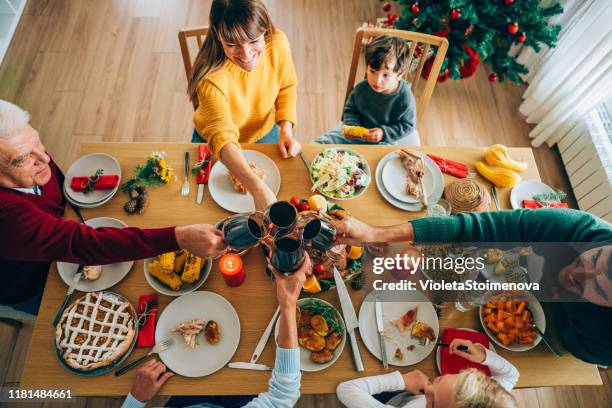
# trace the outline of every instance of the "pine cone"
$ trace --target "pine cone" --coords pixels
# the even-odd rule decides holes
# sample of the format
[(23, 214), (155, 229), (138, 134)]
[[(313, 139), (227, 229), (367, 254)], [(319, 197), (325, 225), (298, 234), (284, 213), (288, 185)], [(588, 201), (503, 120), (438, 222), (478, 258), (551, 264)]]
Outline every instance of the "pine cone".
[(129, 191), (129, 195), (130, 199), (134, 200), (135, 199), (139, 196), (139, 193), (134, 189), (133, 189)]
[(147, 206), (148, 202), (148, 198), (147, 194), (140, 194), (136, 200), (137, 203), (136, 210), (139, 214), (143, 214)]
[(357, 290), (358, 290), (362, 289), (365, 283), (366, 274), (362, 272), (361, 271), (358, 275), (354, 276), (351, 280), (351, 285), (352, 289)]
[(136, 199), (133, 199), (125, 203), (124, 208), (125, 211), (129, 214), (133, 214), (137, 211), (138, 203)]

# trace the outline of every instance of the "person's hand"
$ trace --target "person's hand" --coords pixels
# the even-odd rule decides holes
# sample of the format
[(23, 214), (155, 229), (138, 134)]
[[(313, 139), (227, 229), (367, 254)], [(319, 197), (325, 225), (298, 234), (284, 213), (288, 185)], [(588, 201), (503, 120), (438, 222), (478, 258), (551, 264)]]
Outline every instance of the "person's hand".
[(423, 373), (419, 370), (413, 370), (402, 375), (404, 382), (405, 386), (405, 390), (411, 394), (415, 395), (423, 393), (426, 386), (431, 384), (429, 378)]
[(361, 245), (367, 242), (376, 242), (376, 227), (371, 226), (353, 217), (347, 217), (335, 223), (336, 229), (336, 243), (340, 244)]
[(284, 158), (295, 157), (300, 153), (302, 149), (301, 145), (293, 136), (293, 130), (291, 122), (287, 121), (283, 121), (282, 123), (279, 123), (280, 130), (278, 143), (281, 154)]
[(181, 249), (185, 249), (193, 254), (202, 258), (215, 258), (221, 255), (225, 252), (227, 245), (224, 238), (223, 233), (212, 225), (208, 224), (195, 224), (191, 225), (176, 227), (175, 232), (176, 241)]
[(294, 309), (304, 283), (307, 277), (312, 274), (312, 264), (308, 253), (305, 253), (305, 257), (301, 266), (293, 273), (286, 276), (271, 265), (268, 266), (273, 272), (275, 276), (275, 282), (278, 302), (281, 309), (286, 307)]
[(372, 143), (376, 142), (380, 142), (383, 138), (384, 133), (382, 129), (380, 128), (372, 128), (371, 130), (370, 128), (368, 134), (362, 137), (362, 140)]
[(251, 193), (253, 197), (256, 211), (264, 212), (270, 205), (277, 201), (277, 198), (268, 185), (262, 180), (258, 183), (258, 187)]
[(155, 396), (161, 387), (168, 379), (175, 375), (170, 371), (166, 371), (166, 366), (158, 360), (152, 359), (145, 362), (136, 372), (135, 379), (130, 392), (132, 396), (140, 402), (145, 403)]
[[(483, 346), (479, 344), (475, 344), (469, 340), (461, 339), (455, 339), (450, 343), (449, 350), (451, 354), (455, 354), (464, 358), (471, 362), (480, 363), (484, 362), (486, 357), (486, 353)], [(457, 348), (461, 345), (467, 346), (468, 350), (466, 351), (462, 351)]]

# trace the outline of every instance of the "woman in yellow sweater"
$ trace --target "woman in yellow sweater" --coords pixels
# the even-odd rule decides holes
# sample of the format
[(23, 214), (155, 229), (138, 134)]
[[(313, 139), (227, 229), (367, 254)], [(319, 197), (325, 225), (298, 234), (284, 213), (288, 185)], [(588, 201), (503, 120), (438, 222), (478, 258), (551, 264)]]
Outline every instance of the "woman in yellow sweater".
[(297, 79), (288, 41), (284, 33), (274, 27), (265, 5), (259, 0), (214, 0), (211, 7), (209, 32), (195, 62), (187, 90), (193, 103), (198, 105), (194, 115), (195, 129), (203, 140), (207, 140), (215, 157), (220, 159), (254, 197), (255, 207), (260, 211), (276, 200), (275, 195), (261, 179), (254, 174), (240, 151), (239, 142), (277, 143), (284, 158), (296, 156), (302, 148), (293, 135), (293, 128), (296, 123), (296, 97)]

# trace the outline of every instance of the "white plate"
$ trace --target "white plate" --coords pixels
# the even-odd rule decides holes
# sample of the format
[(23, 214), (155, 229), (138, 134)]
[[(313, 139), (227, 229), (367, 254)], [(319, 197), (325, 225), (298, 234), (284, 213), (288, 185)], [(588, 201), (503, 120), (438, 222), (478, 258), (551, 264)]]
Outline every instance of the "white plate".
[[(390, 152), (380, 160), (376, 168), (375, 177), (377, 187), (382, 196), (391, 204), (396, 207), (408, 211), (422, 211), (422, 203), (406, 203), (396, 199), (385, 189), (382, 178), (382, 172), (387, 162), (395, 157), (398, 157), (395, 152)], [(434, 185), (428, 197), (429, 202), (434, 203), (438, 201), (442, 196), (444, 189), (444, 178), (441, 172), (435, 163), (426, 154), (424, 157), (425, 166), (430, 170), (434, 177)]]
[[(130, 271), (134, 263), (133, 261), (127, 261), (113, 264), (103, 265), (100, 277), (94, 281), (88, 281), (83, 279), (77, 284), (76, 289), (83, 292), (91, 292), (105, 290), (119, 283)], [(117, 219), (108, 217), (99, 217), (86, 220), (86, 224), (94, 228), (105, 227), (109, 227), (124, 228), (128, 227), (125, 223)], [(78, 264), (63, 262), (57, 262), (57, 266), (58, 272), (63, 281), (69, 286), (72, 282), (75, 273), (78, 268)]]
[[(436, 352), (436, 363), (438, 371), (442, 376), (441, 370), (440, 361), (440, 347), (437, 347)], [(456, 329), (474, 332), (477, 332), (477, 330), (469, 328), (458, 328)], [(489, 342), (489, 350), (496, 352), (493, 342)]]
[[(408, 176), (407, 172), (402, 162), (401, 158), (398, 156), (386, 162), (382, 172), (382, 178), (385, 189), (395, 198), (403, 202), (410, 203), (417, 203), (420, 201), (416, 196), (407, 194), (406, 189), (406, 180)], [(434, 178), (433, 174), (428, 166), (425, 166), (424, 186), (427, 193), (433, 190)]]
[(116, 193), (117, 189), (111, 190), (95, 190), (87, 194), (73, 191), (70, 187), (70, 183), (73, 177), (78, 176), (88, 176), (95, 173), (97, 169), (103, 169), (105, 175), (116, 174), (119, 176), (119, 185), (121, 181), (121, 169), (119, 164), (115, 158), (107, 154), (101, 153), (93, 153), (82, 157), (72, 164), (65, 175), (64, 190), (67, 196), (73, 201), (80, 204), (90, 205), (99, 202)]
[(523, 208), (522, 203), (523, 200), (532, 200), (534, 196), (545, 193), (553, 193), (555, 192), (552, 188), (545, 184), (538, 181), (532, 180), (527, 180), (519, 183), (513, 188), (511, 192), (510, 199), (511, 205), (513, 209), (519, 209)]
[[(300, 346), (299, 345), (300, 352), (301, 370), (307, 372), (321, 371), (333, 365), (342, 353), (345, 346), (347, 333), (346, 332), (346, 327), (343, 318), (336, 308), (329, 303), (321, 299), (315, 298), (302, 298), (297, 301), (297, 305), (301, 307), (308, 305), (314, 302), (322, 303), (332, 308), (336, 311), (336, 315), (344, 330), (344, 334), (341, 342), (334, 351), (334, 356), (332, 360), (324, 364), (319, 364), (312, 361), (310, 357), (312, 352)], [(279, 328), (278, 319), (275, 328), (275, 338), (278, 338)]]
[[(172, 346), (159, 354), (162, 361), (168, 368), (178, 374), (188, 377), (200, 377), (212, 374), (222, 368), (231, 360), (237, 349), (240, 338), (240, 320), (233, 306), (224, 298), (216, 293), (205, 291), (196, 291), (177, 298), (164, 308), (158, 320), (155, 335), (156, 344), (169, 336), (174, 340)], [(197, 344), (195, 349), (189, 349), (182, 336), (172, 331), (180, 324), (198, 317), (206, 321), (213, 320), (219, 325), (221, 340), (216, 344), (212, 345), (207, 342), (202, 333), (197, 336)]]
[(144, 260), (144, 276), (149, 285), (158, 292), (170, 296), (180, 296), (197, 290), (206, 281), (210, 274), (212, 263), (211, 259), (204, 259), (205, 263), (201, 266), (200, 278), (191, 284), (183, 284), (180, 289), (176, 291), (171, 289), (149, 274), (148, 269), (148, 265), (152, 260), (154, 258), (148, 258)]
[(371, 183), (371, 170), (367, 161), (359, 154), (353, 150), (347, 148), (339, 147), (326, 147), (311, 161), (311, 165), (309, 169), (309, 175), (312, 183), (314, 186), (315, 181), (312, 175), (312, 163), (316, 161), (322, 154), (323, 150), (330, 149), (328, 150), (343, 151), (350, 151), (353, 155), (358, 157), (363, 165), (363, 170), (367, 177), (367, 181), (366, 185), (362, 187), (358, 193), (352, 196), (346, 197), (337, 197), (329, 193), (325, 192), (320, 188), (316, 188), (318, 192), (328, 198), (335, 200), (348, 200), (353, 199), (362, 195), (367, 189)]
[[(537, 334), (534, 341), (530, 344), (524, 344), (526, 345), (512, 343), (507, 346), (497, 339), (495, 335), (484, 323), (482, 315), (482, 308), (485, 306), (480, 306), (478, 311), (481, 324), (484, 330), (491, 340), (501, 347), (511, 351), (526, 351), (531, 349), (538, 345), (541, 340), (541, 336)], [(541, 331), (545, 333), (546, 329), (546, 318), (542, 306), (535, 296), (529, 292), (525, 291), (523, 294), (528, 302), (527, 306), (532, 313), (534, 322)]]
[[(217, 161), (212, 167), (208, 184), (210, 195), (217, 204), (228, 211), (236, 213), (247, 213), (255, 211), (254, 201), (250, 194), (239, 194), (234, 188), (227, 168), (221, 161)], [(249, 150), (243, 150), (242, 153), (245, 159), (249, 162), (253, 162), (266, 173), (265, 181), (275, 195), (279, 193), (281, 182), (281, 177), (277, 166), (271, 159), (264, 154), (257, 151)]]
[(118, 188), (117, 188), (112, 191), (110, 195), (106, 197), (102, 200), (98, 202), (91, 204), (85, 204), (72, 200), (64, 188), (64, 195), (67, 201), (72, 204), (80, 208), (90, 209), (99, 207), (105, 204), (112, 199), (118, 190)]
[[(415, 291), (409, 296), (420, 300), (400, 302), (381, 301), (385, 334), (385, 343), (388, 361), (389, 365), (398, 366), (407, 366), (416, 364), (426, 358), (434, 350), (439, 334), (439, 320), (432, 304), (421, 292)], [(359, 313), (359, 331), (362, 339), (367, 348), (377, 359), (381, 360), (381, 350), (375, 315), (374, 291), (369, 293), (363, 301)], [(419, 304), (417, 321), (421, 321), (431, 326), (437, 338), (427, 346), (420, 346), (418, 339), (413, 339), (409, 332), (402, 336), (397, 328), (389, 322), (399, 317)], [(393, 357), (398, 346), (404, 355), (404, 361), (399, 361)], [(415, 345), (414, 350), (408, 351), (406, 346)], [(395, 341), (386, 337), (388, 336), (394, 337)]]

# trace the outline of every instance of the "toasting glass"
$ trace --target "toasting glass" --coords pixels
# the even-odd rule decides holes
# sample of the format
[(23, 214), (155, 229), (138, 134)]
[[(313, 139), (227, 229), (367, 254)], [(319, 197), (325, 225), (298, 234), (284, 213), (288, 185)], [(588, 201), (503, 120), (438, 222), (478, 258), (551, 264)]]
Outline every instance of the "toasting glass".
[(238, 252), (248, 249), (258, 244), (260, 240), (265, 237), (263, 222), (263, 215), (260, 213), (254, 213), (252, 214), (237, 214), (226, 219), (222, 229), (224, 237), (228, 245), (228, 248)]
[(270, 234), (274, 236), (279, 233), (286, 233), (292, 231), (296, 225), (297, 217), (297, 210), (289, 201), (277, 201), (268, 207), (265, 213), (265, 227), (269, 230)]
[(305, 243), (312, 246), (312, 247), (321, 251), (327, 251), (333, 244), (336, 233), (336, 228), (330, 220), (313, 214), (306, 218), (303, 231), (303, 238)]
[(304, 242), (299, 231), (282, 232), (282, 231), (276, 234), (272, 242), (272, 246), (271, 263), (276, 269), (282, 273), (293, 273), (301, 266), (304, 260), (305, 254)]

